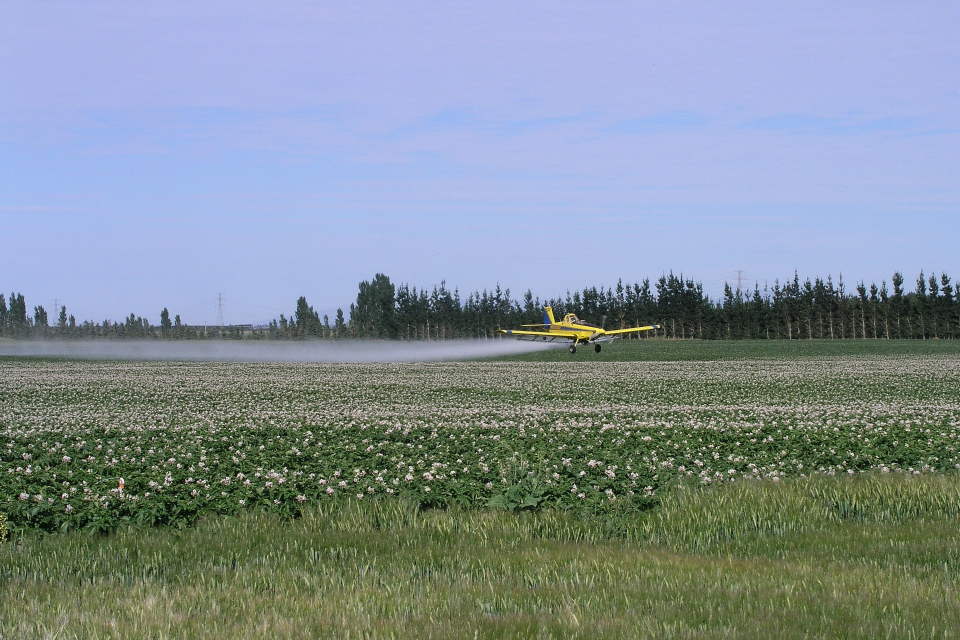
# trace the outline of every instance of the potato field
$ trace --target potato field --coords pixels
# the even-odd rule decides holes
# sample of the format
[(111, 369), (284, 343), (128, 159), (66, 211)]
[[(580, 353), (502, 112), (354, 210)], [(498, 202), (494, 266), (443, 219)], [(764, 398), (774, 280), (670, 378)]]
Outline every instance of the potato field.
[(296, 364), (0, 360), (0, 509), (13, 529), (110, 531), (124, 524), (185, 525), (206, 514), (234, 514), (254, 509), (289, 517), (323, 501), (403, 498), (424, 507), (494, 508), (512, 511), (555, 509), (590, 514), (654, 508), (663, 495), (678, 488), (722, 483), (767, 482), (810, 475), (927, 474), (960, 469), (960, 354), (864, 355), (700, 361), (482, 361), (417, 364)]

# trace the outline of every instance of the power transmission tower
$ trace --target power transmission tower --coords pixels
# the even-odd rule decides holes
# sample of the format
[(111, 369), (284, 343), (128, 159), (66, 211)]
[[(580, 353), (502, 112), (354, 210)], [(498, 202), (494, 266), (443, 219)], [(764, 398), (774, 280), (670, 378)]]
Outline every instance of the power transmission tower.
[(743, 297), (743, 290), (742, 285), (743, 279), (745, 275), (745, 271), (739, 269), (735, 271), (737, 278), (737, 291), (739, 296)]
[(217, 327), (224, 327), (223, 309), (223, 305), (225, 301), (224, 294), (218, 292), (217, 307)]

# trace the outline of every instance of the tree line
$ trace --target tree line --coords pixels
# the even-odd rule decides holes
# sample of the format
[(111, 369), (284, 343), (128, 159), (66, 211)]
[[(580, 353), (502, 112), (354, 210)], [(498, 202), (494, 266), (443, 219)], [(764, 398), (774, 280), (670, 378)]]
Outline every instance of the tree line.
[(268, 329), (269, 336), (336, 338), (431, 339), (495, 337), (498, 329), (542, 322), (542, 306), (552, 306), (557, 317), (570, 312), (598, 323), (605, 318), (607, 329), (659, 323), (661, 330), (643, 336), (702, 339), (830, 339), (853, 338), (888, 339), (960, 338), (960, 283), (953, 284), (948, 274), (919, 275), (912, 291), (906, 291), (902, 274), (894, 273), (889, 284), (858, 283), (851, 291), (840, 276), (835, 283), (832, 277), (801, 280), (795, 271), (793, 279), (743, 291), (726, 284), (722, 298), (715, 301), (705, 294), (701, 283), (670, 272), (655, 281), (628, 284), (618, 281), (615, 287), (588, 287), (561, 297), (541, 300), (529, 290), (517, 301), (508, 289), (474, 291), (463, 298), (458, 289), (449, 290), (444, 282), (429, 289), (402, 284), (396, 287), (384, 273), (360, 283), (356, 301), (350, 305), (348, 321), (340, 308), (333, 323), (326, 315), (322, 319), (302, 296), (293, 315), (272, 322)]
[(78, 323), (73, 315), (67, 313), (66, 305), (60, 307), (56, 322), (51, 323), (48, 313), (42, 305), (33, 307), (33, 314), (29, 315), (23, 293), (11, 293), (8, 302), (4, 294), (0, 293), (0, 337), (15, 338), (67, 338), (76, 339), (109, 338), (151, 339), (160, 338), (183, 339), (224, 338), (242, 338), (242, 327), (216, 327), (190, 326), (182, 323), (179, 314), (171, 320), (169, 311), (165, 308), (160, 312), (160, 325), (152, 325), (148, 319), (132, 314), (118, 322), (106, 319), (101, 322), (85, 321)]
[(722, 298), (715, 301), (705, 294), (701, 283), (671, 272), (657, 279), (628, 284), (618, 281), (614, 287), (588, 287), (561, 297), (541, 300), (528, 290), (517, 301), (506, 288), (470, 292), (465, 299), (456, 287), (451, 291), (444, 282), (427, 289), (406, 284), (394, 285), (388, 276), (378, 273), (369, 281), (360, 282), (356, 300), (346, 312), (338, 308), (334, 318), (321, 317), (302, 295), (290, 317), (282, 314), (266, 326), (199, 327), (186, 325), (163, 308), (158, 326), (133, 313), (121, 322), (76, 322), (63, 305), (52, 325), (43, 306), (35, 306), (31, 317), (22, 294), (0, 295), (0, 337), (227, 339), (336, 339), (359, 338), (418, 340), (496, 337), (498, 329), (542, 322), (544, 304), (552, 307), (557, 318), (568, 312), (615, 329), (657, 323), (662, 329), (643, 335), (682, 339), (937, 339), (960, 337), (960, 283), (954, 284), (946, 273), (926, 275), (921, 271), (912, 290), (906, 290), (904, 277), (899, 272), (879, 285), (860, 282), (850, 290), (841, 278), (800, 279), (797, 273), (789, 280), (747, 290), (725, 286)]

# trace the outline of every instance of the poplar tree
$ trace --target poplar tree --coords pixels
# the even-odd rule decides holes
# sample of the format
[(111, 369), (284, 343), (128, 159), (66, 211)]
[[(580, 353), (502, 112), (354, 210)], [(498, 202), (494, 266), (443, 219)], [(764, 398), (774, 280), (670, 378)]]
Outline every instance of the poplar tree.
[(892, 277), (893, 295), (891, 298), (891, 311), (894, 317), (896, 326), (896, 338), (903, 338), (902, 320), (904, 313), (904, 291), (902, 287), (904, 282), (904, 277), (899, 272), (895, 272)]
[(307, 302), (303, 295), (298, 299), (293, 321), (296, 328), (296, 332), (300, 337), (311, 336), (319, 336), (321, 332), (321, 326), (318, 314)]
[(168, 310), (165, 306), (160, 313), (160, 319), (161, 337), (170, 337), (172, 330), (172, 324), (170, 319), (170, 315)]
[(364, 281), (360, 283), (356, 303), (351, 309), (350, 322), (352, 329), (360, 337), (394, 338), (397, 334), (395, 313), (396, 301), (396, 291), (388, 276), (378, 272), (370, 282)]

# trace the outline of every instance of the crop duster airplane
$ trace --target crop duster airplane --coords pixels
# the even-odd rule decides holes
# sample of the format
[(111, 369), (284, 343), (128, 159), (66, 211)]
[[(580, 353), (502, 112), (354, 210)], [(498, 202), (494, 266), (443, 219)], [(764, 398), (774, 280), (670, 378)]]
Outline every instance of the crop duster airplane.
[(542, 330), (517, 330), (501, 329), (500, 333), (515, 336), (519, 339), (524, 340), (539, 341), (572, 340), (569, 350), (571, 354), (576, 353), (576, 348), (579, 343), (592, 343), (596, 352), (601, 352), (601, 343), (608, 342), (621, 338), (625, 334), (658, 329), (660, 325), (652, 325), (625, 329), (609, 330), (604, 330), (601, 321), (601, 326), (594, 325), (581, 320), (573, 313), (566, 314), (561, 322), (557, 322), (554, 317), (552, 307), (544, 306), (544, 324), (522, 325), (524, 327), (542, 327)]

